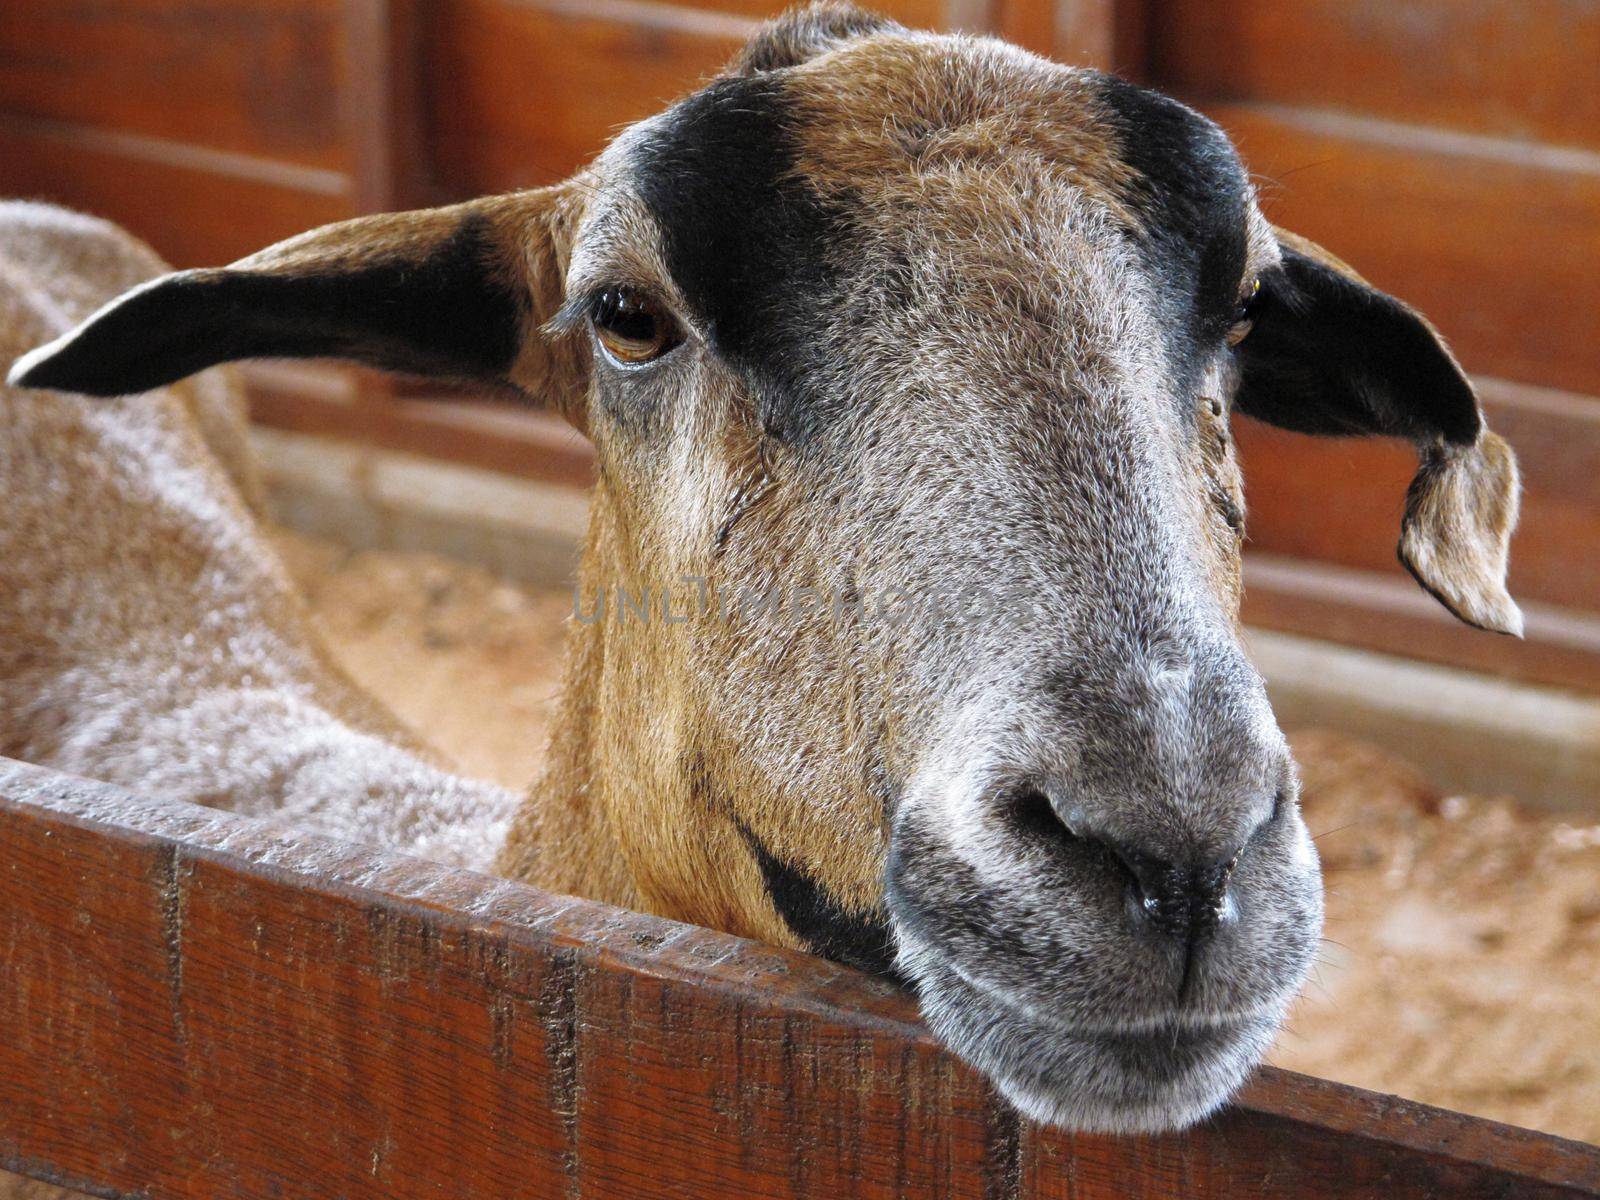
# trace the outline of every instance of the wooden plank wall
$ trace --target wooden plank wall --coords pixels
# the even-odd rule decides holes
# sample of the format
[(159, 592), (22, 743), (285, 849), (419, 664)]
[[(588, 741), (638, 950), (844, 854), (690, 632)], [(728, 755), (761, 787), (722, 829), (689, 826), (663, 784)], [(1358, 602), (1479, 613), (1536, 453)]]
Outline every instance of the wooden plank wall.
[[(1304, 439), (1241, 422), (1254, 551), (1265, 557), (1247, 601), (1247, 618), (1265, 624), (1568, 686), (1600, 690), (1600, 499), (1600, 43), (1600, 8), (1561, 0), (1162, 0), (885, 0), (875, 6), (914, 26), (994, 31), (1063, 61), (1111, 67), (1187, 98), (1231, 129), (1259, 180), (1269, 216), (1323, 243), (1431, 315), (1482, 384), (1494, 420), (1521, 450), (1527, 478), (1524, 526), (1513, 553), (1513, 591), (1531, 603), (1528, 643), (1501, 643), (1392, 600), (1400, 574), (1392, 555), (1409, 459), (1395, 447)], [(0, 7), (0, 193), (35, 194), (104, 213), (144, 235), (179, 266), (220, 263), (323, 220), (550, 182), (589, 159), (619, 127), (656, 110), (719, 66), (777, 2), (767, 0), (58, 0)], [(476, 405), (450, 411), (368, 376), (309, 376), (261, 389), (260, 419), (538, 474), (579, 478), (588, 468), (567, 443)], [(550, 459), (528, 448), (564, 446)]]
[(0, 759), (0, 1166), (99, 1194), (189, 1200), (248, 1196), (641, 1200), (1086, 1200), (1514, 1196), (1533, 1199), (1600, 1195), (1600, 1149), (1279, 1071), (1263, 1070), (1225, 1114), (1186, 1134), (1152, 1138), (1075, 1136), (1025, 1123), (929, 1038), (910, 999), (888, 984), (825, 961), (424, 862), (279, 832), (230, 814), (131, 796), (119, 790)]
[[(1334, 628), (1349, 640), (1592, 689), (1600, 688), (1600, 557), (1600, 353), (1600, 7), (1544, 0), (1346, 2), (1342, 0), (1170, 0), (1149, 25), (1144, 72), (1149, 81), (1194, 103), (1230, 130), (1258, 180), (1269, 217), (1326, 245), (1377, 284), (1416, 304), (1444, 331), (1464, 366), (1479, 379), (1491, 420), (1519, 448), (1525, 471), (1524, 518), (1513, 552), (1512, 589), (1532, 605), (1528, 646), (1497, 646), (1436, 621), (1429, 626), (1398, 619), (1375, 589), (1364, 620), (1320, 584), (1327, 572), (1307, 572), (1289, 587), (1258, 587), (1249, 608), (1253, 619), (1290, 628)], [(1394, 448), (1356, 442), (1323, 442), (1246, 426), (1238, 439), (1249, 485), (1252, 545), (1280, 558), (1353, 569), (1339, 587), (1364, 575), (1396, 579), (1392, 545), (1410, 459)]]
[(350, 48), (340, 0), (114, 0), (108, 3), (62, 2), (0, 5), (0, 183), (7, 194), (56, 199), (127, 224), (180, 266), (222, 263), (312, 224), (355, 212), (354, 161), (342, 103), (350, 77)]

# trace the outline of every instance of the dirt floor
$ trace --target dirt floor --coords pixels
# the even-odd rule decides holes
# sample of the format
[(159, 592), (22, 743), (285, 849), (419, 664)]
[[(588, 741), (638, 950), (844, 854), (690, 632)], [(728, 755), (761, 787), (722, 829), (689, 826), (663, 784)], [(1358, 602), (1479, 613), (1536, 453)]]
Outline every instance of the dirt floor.
[(437, 555), (367, 551), (354, 553), (329, 541), (284, 532), (277, 535), (276, 544), (342, 667), (468, 773), (519, 789), (529, 783), (539, 767), (559, 681), (564, 624), (572, 603), (570, 590), (530, 588), (503, 582), (488, 572)]
[(1327, 914), (1322, 959), (1272, 1058), (1285, 1067), (1600, 1144), (1600, 821), (1581, 822), (1521, 808), (1510, 798), (1443, 795), (1413, 768), (1393, 756), (1336, 735), (1307, 731), (1290, 735), (1302, 770), (1304, 811), (1323, 860)]
[[(1336, 735), (1305, 730), (1292, 736), (1304, 778), (1303, 805), (1327, 872), (1327, 938), (1317, 971), (1272, 1057), (1283, 1066), (1571, 1137), (1600, 1143), (1600, 797), (1594, 797), (1595, 824), (1522, 810), (1509, 798), (1445, 796), (1405, 761)], [(286, 534), (279, 544), (341, 661), (354, 676), (472, 773), (518, 787), (535, 773), (552, 708), (569, 591), (518, 588), (475, 568), (429, 555), (349, 551)]]

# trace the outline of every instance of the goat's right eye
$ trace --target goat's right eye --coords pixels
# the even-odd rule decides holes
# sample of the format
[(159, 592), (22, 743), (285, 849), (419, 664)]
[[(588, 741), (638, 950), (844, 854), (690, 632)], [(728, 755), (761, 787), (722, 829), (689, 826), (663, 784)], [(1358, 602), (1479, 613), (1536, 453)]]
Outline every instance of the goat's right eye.
[(601, 292), (593, 306), (591, 320), (596, 337), (607, 356), (621, 365), (630, 366), (640, 365), (657, 359), (682, 341), (682, 332), (677, 323), (657, 302), (632, 287), (613, 287)]

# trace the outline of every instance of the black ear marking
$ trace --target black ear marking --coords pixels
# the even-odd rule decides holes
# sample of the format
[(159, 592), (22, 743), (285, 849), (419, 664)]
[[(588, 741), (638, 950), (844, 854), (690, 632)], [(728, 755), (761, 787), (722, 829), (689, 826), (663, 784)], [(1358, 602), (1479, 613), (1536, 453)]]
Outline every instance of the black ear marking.
[(1421, 443), (1440, 439), (1459, 446), (1473, 443), (1482, 427), (1476, 397), (1467, 379), (1433, 328), (1409, 306), (1286, 244), (1281, 266), (1263, 274), (1261, 291), (1251, 308), (1252, 329), (1239, 347), (1241, 380), (1234, 407), (1250, 416), (1294, 431), (1323, 435), (1386, 435)]
[(108, 304), (74, 331), (18, 360), (8, 378), (15, 385), (111, 396), (151, 390), (221, 362), (254, 357), (340, 357), (400, 371), (472, 382), (501, 383), (516, 357), (529, 307), (527, 290), (513, 285), (488, 216), (470, 212), (454, 216), (442, 235), (363, 248), (357, 233), (334, 253), (297, 248), (304, 239), (292, 241), (280, 256), (270, 249), (232, 268), (180, 272), (155, 280)]
[(1485, 426), (1473, 387), (1434, 328), (1412, 308), (1366, 284), (1354, 271), (1314, 244), (1279, 230), (1282, 265), (1262, 275), (1261, 292), (1251, 309), (1252, 328), (1239, 346), (1240, 382), (1234, 403), (1238, 411), (1293, 431), (1328, 435), (1380, 435), (1407, 439), (1417, 447), (1420, 463), (1406, 500), (1397, 555), (1418, 582), (1462, 621), (1489, 630), (1520, 636), (1523, 616), (1506, 589), (1510, 539), (1518, 517), (1519, 478), (1514, 453)]
[(729, 74), (749, 75), (797, 65), (853, 39), (900, 28), (895, 22), (846, 3), (823, 0), (806, 7), (791, 10), (764, 26), (754, 35), (730, 65)]

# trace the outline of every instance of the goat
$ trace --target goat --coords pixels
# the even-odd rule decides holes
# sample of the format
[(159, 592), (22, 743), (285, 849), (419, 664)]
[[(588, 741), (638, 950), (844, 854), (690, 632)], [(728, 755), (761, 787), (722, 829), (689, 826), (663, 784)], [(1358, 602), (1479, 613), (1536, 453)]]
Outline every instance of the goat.
[(562, 413), (595, 444), (599, 466), (562, 701), (547, 767), (513, 821), (497, 869), (515, 878), (819, 953), (906, 980), (937, 1033), (1030, 1117), (1089, 1130), (1180, 1128), (1215, 1109), (1262, 1055), (1309, 968), (1322, 921), (1318, 861), (1297, 808), (1295, 768), (1237, 630), (1244, 497), (1227, 424), (1233, 410), (1304, 433), (1401, 437), (1416, 444), (1421, 464), (1406, 501), (1399, 555), (1421, 584), (1466, 622), (1514, 634), (1521, 624), (1503, 580), (1518, 498), (1514, 456), (1485, 425), (1470, 384), (1431, 325), (1317, 246), (1268, 224), (1234, 148), (1217, 125), (1171, 99), (1095, 71), (1062, 67), (991, 39), (918, 33), (848, 7), (821, 3), (766, 26), (719, 78), (620, 136), (568, 182), (434, 210), (354, 219), (291, 239), (223, 269), (178, 272), (137, 288), (14, 365), (14, 384), (110, 396), (166, 386), (198, 369), (247, 356), (333, 356), (478, 386)]

